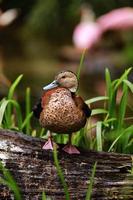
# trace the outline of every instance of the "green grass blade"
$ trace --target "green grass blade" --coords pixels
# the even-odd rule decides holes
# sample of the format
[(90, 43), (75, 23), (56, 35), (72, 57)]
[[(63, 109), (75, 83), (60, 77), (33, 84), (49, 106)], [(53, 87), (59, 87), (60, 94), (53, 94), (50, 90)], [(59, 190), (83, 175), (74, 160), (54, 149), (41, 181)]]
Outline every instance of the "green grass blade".
[[(32, 116), (31, 111), (31, 106), (30, 93), (30, 89), (29, 86), (26, 90), (26, 97), (25, 102), (26, 100), (26, 121), (25, 119), (26, 125), (25, 123), (26, 129), (26, 134), (28, 134), (29, 136), (31, 129), (31, 124), (30, 120)], [(31, 116), (29, 117), (27, 117), (27, 116)]]
[(97, 151), (102, 151), (102, 122), (98, 121), (100, 122), (97, 122), (96, 131), (96, 135), (97, 147)]
[(10, 190), (11, 189), (13, 192), (16, 200), (22, 200), (21, 193), (20, 195), (20, 190), (16, 182), (9, 171), (9, 170), (6, 169), (0, 161), (0, 170), (3, 174), (4, 178), (0, 178), (0, 182), (3, 184), (8, 186)]
[(123, 130), (119, 136), (114, 140), (109, 149), (108, 152), (110, 152), (116, 144), (121, 137), (125, 134), (125, 135), (128, 134), (132, 134), (133, 132), (133, 125), (131, 125), (131, 126)]
[(5, 111), (8, 104), (8, 100), (4, 99), (1, 101), (0, 112), (0, 128), (2, 125), (2, 123)]
[(128, 88), (126, 84), (124, 82), (123, 89), (123, 96), (122, 94), (121, 100), (119, 106), (119, 110), (118, 125), (118, 126), (119, 131), (122, 127), (124, 123), (123, 124), (124, 120), (124, 119), (126, 111), (127, 104), (128, 94)]
[(42, 192), (42, 200), (47, 200), (45, 192)]
[[(23, 130), (26, 126), (27, 128), (27, 122), (28, 124), (33, 115), (33, 112), (30, 112), (26, 117), (22, 124), (21, 129)], [(26, 132), (27, 134), (31, 134), (30, 133), (29, 131), (28, 133), (26, 128)]]
[(89, 104), (94, 103), (98, 101), (108, 100), (109, 98), (105, 96), (100, 96), (98, 97), (92, 98), (88, 100), (86, 100), (86, 104)]
[(104, 109), (93, 109), (91, 115), (92, 116), (99, 114), (104, 114), (108, 113), (108, 111)]
[(85, 49), (82, 54), (81, 57), (79, 67), (78, 65), (77, 75), (78, 81), (80, 78), (81, 70), (83, 66), (84, 59), (85, 57), (86, 49)]
[(109, 70), (106, 68), (105, 73), (106, 87), (106, 95), (107, 95), (109, 99), (108, 98), (108, 103), (107, 105), (109, 117), (112, 117), (110, 118), (114, 117), (114, 113), (116, 102), (116, 92), (114, 92), (113, 81), (112, 83), (111, 78)]
[(18, 77), (11, 86), (9, 90), (8, 97), (8, 99), (12, 99), (14, 94), (14, 92), (17, 86), (21, 80), (23, 76), (22, 74), (18, 76)]
[(131, 83), (131, 82), (127, 80), (123, 80), (124, 83), (128, 86), (132, 93), (133, 93), (133, 83)]
[(61, 168), (59, 164), (59, 162), (57, 156), (57, 151), (55, 147), (54, 146), (53, 157), (54, 155), (54, 160), (57, 171), (58, 174), (61, 182), (63, 186), (66, 198), (66, 200), (70, 200), (70, 198), (67, 184), (66, 184), (64, 176)]
[(103, 121), (103, 125), (107, 127), (108, 127), (110, 122), (113, 122), (117, 120), (116, 118), (108, 118), (110, 119), (106, 119)]
[(117, 91), (114, 91), (114, 89), (112, 89), (112, 93), (110, 97), (109, 105), (108, 110), (109, 117), (112, 118), (114, 117), (115, 119), (116, 115), (116, 101)]
[(105, 71), (105, 75), (106, 85), (106, 95), (109, 97), (111, 97), (112, 90), (111, 79), (110, 73), (108, 69), (106, 67)]
[(96, 161), (93, 167), (91, 176), (90, 181), (90, 182), (87, 192), (85, 200), (91, 200), (92, 190), (93, 185), (94, 181), (94, 177), (96, 172), (97, 163)]
[[(19, 130), (21, 130), (22, 122), (22, 114), (20, 106), (17, 101), (13, 100), (5, 100), (4, 102), (3, 100), (3, 105), (4, 103), (2, 110), (1, 108), (2, 117), (1, 115), (1, 120), (3, 120), (4, 114), (6, 114), (6, 107), (9, 105), (13, 105), (16, 109), (17, 118)], [(4, 128), (10, 128), (8, 129), (12, 128), (12, 122), (9, 126), (8, 121), (10, 119), (6, 118), (6, 127)], [(2, 121), (1, 122), (0, 126), (1, 124), (2, 126)]]
[(42, 128), (41, 129), (38, 135), (41, 139), (45, 134), (46, 136), (47, 130), (43, 128)]
[(119, 78), (114, 87), (114, 90), (118, 90), (117, 89), (124, 80), (125, 79), (126, 79), (128, 74), (129, 74), (132, 69), (133, 68), (128, 68), (130, 69), (125, 70), (125, 74), (124, 72), (120, 78)]
[[(8, 93), (8, 100), (11, 100), (13, 98), (14, 94), (14, 92), (17, 86), (21, 80), (23, 76), (22, 73), (14, 82), (11, 86)], [(11, 125), (11, 120), (12, 106), (13, 105), (9, 104), (7, 109), (7, 113), (8, 123), (10, 127)]]
[[(22, 113), (21, 108), (18, 102), (14, 100), (9, 100), (9, 105), (12, 104), (16, 109), (16, 116), (18, 124), (18, 127), (21, 132), (22, 128), (21, 130), (22, 124)], [(11, 126), (12, 128), (12, 125)]]

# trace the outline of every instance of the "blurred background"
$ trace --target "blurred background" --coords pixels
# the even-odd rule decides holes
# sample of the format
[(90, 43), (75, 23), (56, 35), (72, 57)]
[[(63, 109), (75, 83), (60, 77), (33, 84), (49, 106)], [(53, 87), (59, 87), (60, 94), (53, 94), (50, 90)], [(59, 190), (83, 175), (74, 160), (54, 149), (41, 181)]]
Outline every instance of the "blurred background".
[[(23, 101), (25, 89), (28, 85), (31, 89), (32, 99), (33, 103), (39, 98), (42, 92), (42, 87), (52, 81), (56, 73), (61, 70), (68, 69), (76, 72), (79, 65), (81, 54), (86, 47), (85, 59), (81, 73), (80, 86), (80, 94), (86, 99), (87, 99), (100, 95), (104, 95), (105, 86), (104, 83), (104, 71), (107, 66), (111, 70), (112, 78), (116, 78), (127, 68), (132, 66), (133, 60), (133, 0), (108, 0), (55, 0), (0, 0), (0, 98), (6, 95), (11, 82), (20, 74), (24, 74), (23, 80), (19, 86), (18, 93), (19, 98)], [(130, 80), (132, 80), (132, 76), (130, 76)]]

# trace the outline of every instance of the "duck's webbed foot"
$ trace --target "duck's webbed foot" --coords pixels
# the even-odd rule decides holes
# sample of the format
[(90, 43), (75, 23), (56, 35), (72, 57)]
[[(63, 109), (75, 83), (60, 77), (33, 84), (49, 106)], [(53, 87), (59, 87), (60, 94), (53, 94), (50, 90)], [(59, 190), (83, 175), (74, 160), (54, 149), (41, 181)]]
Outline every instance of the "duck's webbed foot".
[(58, 147), (58, 146), (55, 142), (54, 143), (50, 137), (49, 137), (47, 142), (43, 145), (42, 149), (49, 150), (53, 150), (54, 148), (55, 145), (57, 149)]
[(52, 138), (48, 138), (48, 141), (43, 145), (42, 149), (49, 150), (49, 149), (53, 150), (53, 143), (51, 139)]
[(63, 149), (63, 151), (67, 152), (69, 154), (80, 154), (80, 151), (74, 146), (70, 144), (66, 145)]

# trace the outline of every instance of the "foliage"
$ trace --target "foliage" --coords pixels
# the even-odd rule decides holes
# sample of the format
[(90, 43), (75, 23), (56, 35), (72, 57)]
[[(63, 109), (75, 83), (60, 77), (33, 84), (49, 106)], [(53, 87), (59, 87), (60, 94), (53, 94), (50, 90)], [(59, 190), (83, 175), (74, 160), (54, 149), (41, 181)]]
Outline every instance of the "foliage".
[(23, 109), (20, 104), (15, 95), (15, 92), (16, 88), (21, 80), (23, 76), (24, 75), (20, 75), (14, 82), (9, 89), (9, 91), (7, 97), (2, 99), (0, 102), (0, 128), (17, 130), (22, 131), (27, 134), (33, 135), (34, 133), (35, 135), (35, 130), (33, 129), (31, 129), (31, 119), (33, 115), (33, 113), (31, 110), (31, 105), (30, 92), (30, 88), (28, 88), (26, 89), (25, 102), (25, 117), (23, 117), (24, 113), (23, 114)]
[[(51, 41), (53, 41), (57, 43), (57, 41), (60, 42), (66, 40), (66, 38), (70, 38), (70, 36), (72, 32), (73, 27), (76, 23), (74, 22), (77, 22), (77, 13), (81, 0), (80, 0), (64, 1), (53, 0), (51, 1), (47, 0), (43, 1), (44, 0), (40, 0), (35, 3), (33, 7), (33, 8), (27, 18), (27, 22), (25, 26), (28, 32), (30, 26), (30, 28), (31, 32), (37, 35), (44, 37), (44, 35)], [(67, 30), (66, 27), (70, 27)]]
[[(7, 186), (14, 194), (14, 196), (16, 200), (20, 200), (22, 199), (22, 195), (20, 191), (20, 189), (17, 184), (15, 180), (12, 176), (9, 170), (0, 162), (0, 172), (2, 173), (3, 177), (0, 177), (0, 183)], [(56, 147), (54, 147), (53, 155), (55, 164), (57, 171), (58, 174), (61, 182), (64, 189), (66, 200), (70, 200), (70, 195), (68, 189), (67, 182), (66, 184), (65, 178), (58, 159)], [(88, 189), (86, 195), (86, 200), (90, 200), (91, 198), (92, 191), (92, 187), (94, 182), (94, 178), (96, 170), (97, 162), (96, 162), (93, 167), (92, 172), (89, 183)], [(45, 192), (42, 192), (42, 200), (51, 200), (51, 198), (46, 196)]]
[[(97, 123), (91, 124), (91, 119), (90, 119), (85, 131), (83, 135), (83, 130), (81, 130), (76, 136), (75, 134), (74, 143), (80, 146), (84, 146), (98, 151), (109, 151), (125, 153), (133, 153), (133, 148), (132, 150), (133, 142), (133, 125), (130, 125), (129, 121), (133, 119), (132, 117), (128, 118), (126, 113), (127, 109), (133, 109), (129, 106), (128, 101), (128, 99), (129, 89), (132, 94), (133, 92), (133, 84), (128, 80), (128, 76), (132, 69), (133, 68), (130, 68), (126, 70), (125, 71), (119, 79), (111, 81), (110, 71), (107, 68), (105, 72), (106, 86), (106, 96), (102, 97), (97, 97), (86, 101), (87, 104), (93, 104), (97, 101), (103, 100), (104, 101), (102, 109), (93, 109), (92, 112), (92, 119), (100, 114), (102, 117), (96, 119)], [(91, 132), (94, 127), (95, 129), (95, 133), (91, 134)], [(88, 140), (87, 137), (90, 137), (89, 141), (87, 141), (88, 145), (86, 145), (86, 140)], [(119, 102), (117, 102), (117, 100), (118, 94), (119, 96)], [(120, 96), (119, 93), (121, 90), (121, 94)]]
[(70, 200), (70, 195), (69, 194), (68, 187), (65, 181), (64, 175), (61, 168), (59, 164), (59, 161), (57, 157), (57, 152), (56, 147), (54, 147), (53, 156), (54, 156), (54, 160), (57, 171), (58, 174), (61, 182), (64, 189), (66, 200)]
[[(53, 156), (54, 156), (54, 160), (57, 171), (58, 174), (61, 182), (64, 189), (65, 195), (66, 198), (64, 199), (68, 200), (70, 199), (70, 195), (68, 190), (68, 186), (67, 186), (63, 172), (60, 166), (59, 161), (57, 156), (57, 152), (56, 147), (54, 147)], [(86, 199), (85, 197), (86, 200), (90, 200), (91, 198), (92, 191), (94, 180), (96, 169), (97, 163), (96, 161), (93, 167), (92, 172), (90, 179), (89, 184), (86, 195)]]
[(12, 176), (9, 170), (5, 168), (1, 162), (0, 163), (0, 171), (3, 175), (3, 177), (0, 177), (0, 183), (7, 186), (14, 194), (16, 200), (21, 200), (22, 198), (22, 194), (21, 196), (20, 190), (16, 182)]
[[(106, 96), (95, 97), (86, 101), (87, 104), (91, 107), (100, 101), (103, 101), (103, 107), (97, 108), (92, 109), (91, 117), (88, 121), (87, 125), (73, 136), (72, 142), (76, 145), (87, 149), (91, 149), (99, 151), (109, 151), (125, 153), (133, 153), (133, 148), (132, 150), (133, 142), (133, 125), (129, 123), (132, 118), (127, 116), (127, 109), (133, 111), (132, 107), (128, 104), (128, 99), (129, 91), (132, 95), (133, 91), (133, 84), (128, 80), (128, 76), (132, 69), (133, 68), (129, 68), (122, 74), (120, 78), (112, 81), (110, 73), (107, 68), (105, 72), (106, 88)], [(41, 137), (46, 137), (46, 129), (36, 130), (32, 127), (32, 123), (31, 121), (33, 117), (33, 113), (31, 110), (30, 88), (26, 88), (25, 103), (25, 114), (21, 112), (23, 110), (20, 104), (15, 96), (15, 92), (16, 88), (21, 80), (23, 76), (21, 74), (14, 82), (11, 86), (8, 93), (7, 97), (2, 99), (0, 102), (0, 127), (6, 129), (11, 129), (21, 131), (29, 135)], [(63, 144), (67, 142), (67, 135), (61, 135), (55, 134), (54, 138), (57, 143), (63, 143)], [(79, 78), (83, 59), (80, 63), (78, 73)], [(119, 102), (116, 101), (120, 90), (121, 94), (119, 97)], [(93, 123), (93, 119), (95, 119), (96, 123)]]
[[(38, 39), (40, 35), (41, 36), (43, 36), (41, 38), (49, 39), (49, 42), (54, 42), (56, 43), (71, 42), (71, 38), (73, 30), (75, 26), (80, 20), (80, 13), (81, 5), (85, 3), (89, 4), (92, 8), (96, 16), (97, 17), (106, 13), (114, 9), (121, 7), (132, 7), (133, 5), (133, 1), (129, 0), (124, 1), (120, 0), (121, 1), (110, 0), (108, 4), (108, 0), (100, 0), (102, 1), (94, 0), (67, 0), (69, 1), (63, 0), (44, 0), (46, 1), (40, 0), (36, 1), (36, 0), (24, 0), (22, 1), (18, 0), (18, 1), (14, 0), (10, 1), (6, 0), (0, 0), (0, 4), (1, 10), (5, 10), (13, 8), (18, 8), (19, 11), (20, 9), (20, 14), (18, 18), (19, 23), (17, 25), (20, 31), (19, 33), (21, 37), (23, 31), (23, 36), (27, 35), (26, 36), (25, 39), (29, 34), (28, 40), (31, 39), (31, 36), (36, 35)], [(129, 52), (130, 48), (130, 47), (126, 49), (127, 55), (130, 54), (129, 56), (132, 60), (132, 51)], [(12, 32), (12, 33), (14, 37), (14, 28)], [(16, 25), (15, 28), (16, 30)]]
[[(128, 97), (129, 91), (132, 96), (133, 90), (133, 84), (128, 80), (128, 76), (132, 69), (133, 68), (129, 68), (122, 74), (120, 78), (115, 80), (111, 80), (111, 76), (109, 71), (107, 68), (105, 72), (106, 88), (106, 96), (95, 97), (86, 101), (87, 104), (91, 106), (99, 101), (103, 101), (103, 107), (99, 108), (92, 109), (91, 117), (88, 121), (87, 125), (82, 129), (75, 134), (72, 139), (72, 143), (83, 148), (96, 150), (101, 151), (128, 153), (133, 153), (133, 125), (128, 122), (128, 120), (132, 120), (132, 117), (128, 117), (126, 113), (127, 109), (133, 111), (132, 107), (128, 104)], [(41, 137), (46, 137), (46, 130), (44, 129), (39, 130), (39, 133), (33, 129), (31, 120), (33, 115), (31, 109), (30, 88), (26, 88), (25, 103), (25, 116), (22, 112), (22, 108), (16, 97), (15, 90), (21, 80), (23, 76), (21, 74), (14, 82), (11, 86), (8, 93), (7, 97), (2, 99), (0, 102), (0, 128), (11, 129), (21, 131), (28, 135), (36, 136)], [(8, 186), (12, 190), (14, 194), (16, 199), (21, 199), (20, 192), (19, 188), (8, 170), (1, 164), (0, 169), (2, 171), (4, 178), (0, 177), (0, 182)], [(57, 155), (56, 148), (53, 153), (55, 165), (65, 193), (66, 199), (70, 199), (70, 195), (69, 193), (67, 184), (66, 184), (62, 169), (61, 169)], [(86, 196), (86, 199), (91, 199), (92, 187), (96, 170), (96, 162), (93, 168), (92, 173)], [(54, 138), (58, 143), (66, 143), (68, 139), (66, 135), (60, 135), (56, 134)], [(79, 79), (81, 69), (83, 62), (82, 58), (78, 70), (78, 77)], [(42, 200), (49, 199), (43, 191), (42, 196)], [(119, 102), (117, 102), (117, 98), (119, 90), (121, 90), (121, 94), (119, 98)], [(94, 117), (98, 120), (94, 123), (92, 122)], [(91, 132), (95, 129), (95, 133)], [(131, 175), (133, 170), (131, 168)]]
[(83, 53), (82, 53), (79, 65), (77, 72), (77, 76), (79, 82), (80, 79), (80, 75), (83, 64), (84, 59), (85, 57), (86, 49), (84, 49)]
[(92, 191), (94, 180), (94, 178), (96, 171), (97, 162), (96, 161), (93, 167), (92, 172), (90, 179), (90, 184), (89, 184), (86, 196), (85, 200), (91, 200)]
[(45, 192), (43, 192), (42, 195), (42, 200), (47, 200), (47, 198)]

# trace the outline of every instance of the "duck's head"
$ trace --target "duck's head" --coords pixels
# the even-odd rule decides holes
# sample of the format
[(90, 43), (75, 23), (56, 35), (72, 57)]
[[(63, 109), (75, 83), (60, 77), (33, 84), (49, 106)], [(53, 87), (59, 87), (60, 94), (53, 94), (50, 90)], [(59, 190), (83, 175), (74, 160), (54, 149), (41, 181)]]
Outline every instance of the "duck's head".
[(43, 86), (43, 90), (49, 90), (56, 87), (62, 87), (66, 88), (72, 92), (75, 93), (77, 90), (78, 86), (78, 82), (77, 77), (73, 72), (69, 71), (63, 71), (59, 73), (55, 76), (55, 80), (51, 83), (48, 85), (44, 87)]

